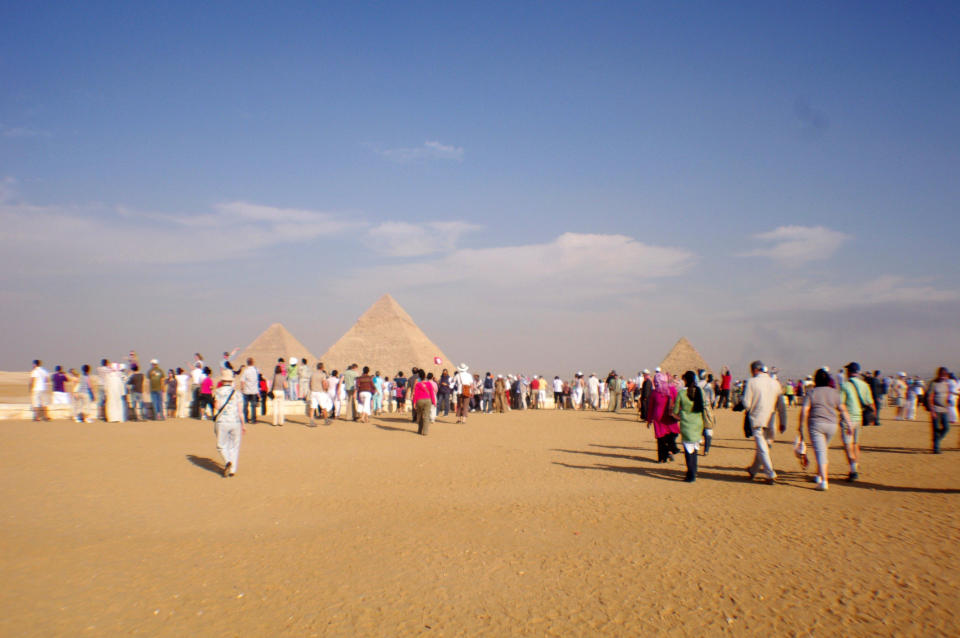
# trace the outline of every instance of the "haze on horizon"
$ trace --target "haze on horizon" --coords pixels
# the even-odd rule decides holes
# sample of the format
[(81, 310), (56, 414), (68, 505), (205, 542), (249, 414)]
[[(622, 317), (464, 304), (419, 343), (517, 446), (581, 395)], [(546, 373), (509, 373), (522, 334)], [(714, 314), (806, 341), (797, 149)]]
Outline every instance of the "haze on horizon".
[(889, 3), (686, 3), (676, 6), (605, 3), (380, 6), (360, 3), (106, 4), (9, 5), (0, 26), (0, 283), (0, 369), (24, 371), (35, 357), (72, 367), (135, 350), (170, 367), (249, 343), (271, 323), (280, 322), (317, 355), (325, 351), (380, 295), (390, 292), (443, 351), (476, 369), (567, 375), (577, 370), (633, 372), (655, 364), (685, 335), (713, 366), (730, 365), (739, 376), (755, 357), (795, 375), (857, 359), (866, 367), (931, 375), (936, 365), (960, 366), (960, 287), (955, 255), (960, 225), (960, 47), (960, 4), (953, 2)]

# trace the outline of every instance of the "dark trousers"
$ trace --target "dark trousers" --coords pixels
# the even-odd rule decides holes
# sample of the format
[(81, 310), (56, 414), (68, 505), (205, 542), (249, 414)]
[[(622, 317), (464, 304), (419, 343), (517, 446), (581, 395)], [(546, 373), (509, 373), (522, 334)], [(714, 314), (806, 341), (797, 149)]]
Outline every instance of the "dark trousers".
[(730, 389), (720, 390), (719, 395), (719, 399), (717, 403), (718, 407), (729, 408), (730, 398)]
[(259, 398), (259, 394), (243, 394), (244, 404), (244, 418), (248, 423), (256, 423), (256, 410)]
[(694, 482), (696, 478), (698, 466), (698, 457), (696, 451), (692, 452), (688, 452), (684, 448), (684, 453), (687, 469), (686, 475), (683, 481), (690, 482)]
[(939, 453), (941, 440), (946, 436), (950, 428), (947, 413), (932, 413), (933, 421), (933, 449), (934, 453)]
[(563, 393), (554, 391), (554, 397), (555, 409), (563, 409)]
[(259, 397), (260, 395), (261, 416), (266, 416), (267, 392), (261, 391)]
[(670, 455), (679, 452), (676, 443), (677, 433), (669, 433), (657, 439), (658, 449), (658, 462), (663, 462), (668, 460)]
[(450, 393), (448, 392), (446, 393), (439, 393), (437, 397), (438, 401), (437, 408), (438, 416), (442, 409), (444, 416), (448, 416), (450, 408)]

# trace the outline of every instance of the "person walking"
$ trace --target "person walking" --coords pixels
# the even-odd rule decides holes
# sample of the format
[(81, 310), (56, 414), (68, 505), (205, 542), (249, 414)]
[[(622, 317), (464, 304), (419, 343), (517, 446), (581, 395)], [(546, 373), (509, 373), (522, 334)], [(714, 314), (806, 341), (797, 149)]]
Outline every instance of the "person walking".
[[(240, 395), (242, 390), (236, 387), (233, 370), (222, 368), (220, 382), (214, 394), (214, 431), (217, 438), (217, 449), (224, 462), (223, 477), (231, 477), (236, 475), (237, 470), (239, 450), (244, 429), (246, 406), (241, 407)], [(247, 365), (247, 369), (254, 369), (251, 361)]]
[(620, 378), (615, 371), (611, 371), (606, 381), (607, 390), (609, 395), (608, 412), (616, 412), (621, 406), (621, 400), (622, 390)]
[(285, 401), (287, 386), (287, 382), (280, 364), (275, 366), (271, 389), (273, 395), (272, 412), (272, 426), (280, 426), (284, 425), (284, 417)]
[(468, 371), (468, 365), (462, 362), (457, 368), (457, 373), (453, 376), (451, 385), (453, 392), (457, 399), (456, 409), (457, 423), (466, 423), (470, 399), (474, 381), (472, 376)]
[(680, 432), (678, 422), (673, 413), (674, 405), (678, 392), (676, 386), (670, 382), (668, 375), (662, 372), (657, 372), (653, 378), (654, 389), (649, 399), (647, 414), (647, 427), (653, 424), (654, 434), (657, 442), (658, 464), (674, 460), (673, 455), (679, 451), (676, 445), (676, 437)]
[(756, 446), (754, 461), (746, 470), (751, 481), (761, 469), (766, 475), (768, 484), (774, 485), (777, 476), (774, 470), (769, 450), (768, 439), (773, 439), (773, 418), (781, 393), (780, 384), (767, 373), (763, 363), (758, 360), (750, 364), (752, 378), (747, 381), (742, 400), (750, 422), (750, 430)]
[(355, 385), (358, 406), (360, 415), (359, 420), (363, 423), (368, 423), (372, 410), (371, 404), (373, 395), (375, 388), (372, 378), (369, 374), (370, 370), (369, 366), (363, 366), (362, 373), (356, 380)]
[(870, 388), (863, 380), (859, 378), (860, 366), (857, 362), (850, 362), (845, 367), (847, 374), (847, 380), (840, 385), (841, 397), (849, 417), (849, 427), (844, 428), (840, 433), (844, 444), (850, 470), (847, 480), (852, 482), (859, 478), (858, 467), (860, 452), (860, 440), (864, 417), (865, 408), (870, 408), (874, 406)]
[(687, 471), (684, 482), (695, 482), (697, 474), (698, 462), (699, 442), (704, 431), (704, 420), (705, 411), (709, 409), (705, 403), (702, 390), (697, 383), (697, 375), (690, 369), (682, 377), (686, 389), (677, 395), (674, 405), (673, 415), (678, 419)]
[(50, 376), (47, 370), (43, 366), (41, 360), (33, 360), (33, 370), (31, 371), (29, 387), (31, 399), (31, 405), (34, 413), (33, 420), (38, 421), (42, 420), (49, 421), (50, 419), (47, 413), (47, 393), (50, 382)]
[(952, 386), (948, 369), (941, 366), (937, 371), (936, 377), (931, 381), (926, 392), (926, 406), (931, 416), (933, 449), (934, 454), (941, 454), (941, 440), (949, 433), (950, 424), (949, 419), (951, 394)]
[(711, 447), (713, 435), (713, 427), (715, 423), (713, 408), (715, 399), (715, 393), (713, 387), (713, 376), (707, 374), (705, 370), (698, 371), (698, 384), (703, 395), (703, 401), (705, 406), (703, 435), (704, 443), (703, 456), (707, 456)]
[(428, 434), (431, 410), (436, 404), (436, 397), (433, 384), (425, 380), (425, 376), (423, 370), (417, 370), (413, 376), (416, 380), (413, 390), (412, 401), (417, 418), (418, 428), (418, 434), (425, 436)]
[(805, 394), (799, 417), (798, 434), (802, 440), (805, 432), (813, 448), (817, 466), (816, 482), (818, 490), (824, 491), (828, 490), (828, 446), (838, 427), (838, 416), (844, 427), (849, 427), (849, 416), (840, 396), (840, 391), (830, 386), (830, 374), (821, 368), (814, 374), (814, 387)]

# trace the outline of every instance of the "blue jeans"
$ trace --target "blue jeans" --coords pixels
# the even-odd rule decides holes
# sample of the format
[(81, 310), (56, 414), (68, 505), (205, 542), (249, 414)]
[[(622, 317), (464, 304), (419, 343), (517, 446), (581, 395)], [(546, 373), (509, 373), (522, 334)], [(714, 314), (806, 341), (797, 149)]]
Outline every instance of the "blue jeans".
[(948, 414), (944, 412), (945, 413), (933, 413), (933, 449), (934, 453), (940, 453), (940, 442), (947, 434), (950, 428), (948, 418)]
[(154, 420), (160, 420), (165, 418), (163, 406), (162, 391), (151, 391), (150, 394), (154, 412)]
[[(244, 403), (243, 407), (244, 411), (244, 420), (249, 423), (253, 423), (256, 422), (256, 409), (259, 398), (259, 394), (243, 394)], [(249, 413), (248, 410), (248, 405), (249, 407)]]
[(143, 404), (142, 393), (138, 392), (129, 392), (129, 399), (130, 412), (129, 416), (130, 420), (143, 419)]
[(450, 393), (442, 393), (437, 395), (438, 401), (437, 406), (437, 413), (438, 415), (442, 409), (444, 417), (449, 415), (450, 401)]

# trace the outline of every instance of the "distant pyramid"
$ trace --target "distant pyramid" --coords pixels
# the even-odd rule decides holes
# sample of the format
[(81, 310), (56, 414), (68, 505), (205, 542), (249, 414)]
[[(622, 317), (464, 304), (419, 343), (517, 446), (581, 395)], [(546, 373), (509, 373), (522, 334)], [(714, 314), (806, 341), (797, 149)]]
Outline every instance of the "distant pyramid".
[[(343, 370), (352, 363), (357, 363), (360, 367), (369, 366), (372, 373), (379, 370), (382, 375), (393, 377), (399, 370), (408, 376), (413, 366), (438, 373), (444, 367), (453, 372), (453, 363), (421, 330), (409, 315), (389, 294), (385, 294), (370, 307), (356, 322), (320, 359), (328, 370)], [(435, 364), (435, 358), (440, 358), (441, 364)]]
[(272, 371), (279, 358), (289, 361), (290, 357), (296, 357), (298, 361), (305, 358), (312, 369), (319, 360), (280, 323), (274, 323), (263, 332), (233, 360), (239, 363), (245, 363), (248, 357), (253, 357), (256, 367), (263, 373), (265, 378), (269, 378), (268, 372)]
[(678, 341), (664, 358), (660, 364), (661, 369), (671, 374), (680, 376), (688, 370), (697, 372), (701, 369), (706, 370), (708, 374), (713, 374), (712, 370), (700, 354), (692, 345), (687, 338), (681, 337)]

